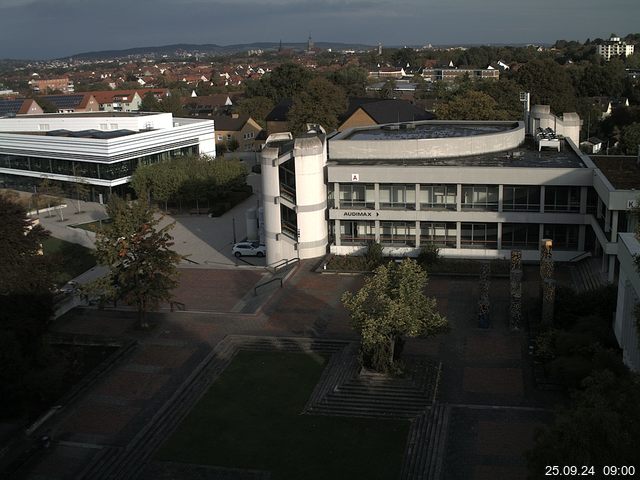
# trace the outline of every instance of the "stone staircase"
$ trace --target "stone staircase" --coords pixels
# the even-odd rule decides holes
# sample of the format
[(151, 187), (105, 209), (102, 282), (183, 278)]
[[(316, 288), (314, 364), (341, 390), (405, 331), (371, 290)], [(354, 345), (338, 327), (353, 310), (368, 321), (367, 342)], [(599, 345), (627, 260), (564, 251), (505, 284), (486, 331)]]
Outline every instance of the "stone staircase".
[(450, 411), (451, 407), (443, 404), (436, 404), (431, 408), (426, 410), (412, 421), (400, 477), (401, 480), (436, 480), (440, 478), (442, 467)]
[(596, 258), (588, 258), (575, 263), (570, 266), (570, 272), (575, 289), (578, 292), (587, 292), (595, 290), (607, 284), (607, 281), (604, 275), (600, 270), (600, 264), (601, 260)]
[(409, 374), (404, 378), (395, 378), (372, 372), (361, 372), (355, 353), (355, 344), (351, 346), (332, 358), (305, 408), (303, 413), (318, 415), (379, 418), (394, 418), (411, 419), (421, 415), (425, 408), (433, 403), (433, 398), (436, 391), (439, 365), (422, 358), (415, 357), (408, 360)]

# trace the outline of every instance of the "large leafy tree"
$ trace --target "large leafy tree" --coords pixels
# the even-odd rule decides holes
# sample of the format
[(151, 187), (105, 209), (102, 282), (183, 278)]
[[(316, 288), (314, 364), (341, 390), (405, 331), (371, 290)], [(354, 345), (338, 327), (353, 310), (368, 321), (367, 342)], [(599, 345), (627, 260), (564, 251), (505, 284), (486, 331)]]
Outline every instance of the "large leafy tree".
[(447, 320), (437, 310), (436, 299), (425, 296), (425, 290), (427, 283), (427, 272), (413, 260), (406, 259), (399, 264), (391, 263), (378, 267), (371, 276), (366, 279), (363, 287), (357, 293), (345, 292), (342, 298), (342, 302), (350, 313), (353, 326), (362, 336), (361, 359), (364, 366), (381, 372), (395, 371), (396, 362), (399, 358), (403, 337), (428, 336), (444, 331), (447, 327)]
[(492, 97), (485, 93), (473, 90), (468, 90), (463, 93), (454, 97), (453, 99), (447, 102), (438, 103), (436, 107), (436, 115), (439, 119), (450, 120), (505, 120), (514, 119), (513, 114), (505, 110), (500, 109), (497, 103)]
[(0, 194), (0, 237), (4, 245), (0, 253), (0, 416), (28, 408), (34, 401), (49, 394), (55, 375), (46, 372), (49, 364), (43, 352), (42, 338), (53, 310), (52, 282), (52, 267), (47, 258), (40, 254), (41, 243), (49, 233), (28, 219), (24, 208)]
[(290, 129), (297, 133), (304, 132), (306, 123), (317, 123), (321, 125), (328, 131), (333, 131), (339, 124), (338, 116), (347, 109), (347, 99), (343, 89), (335, 85), (325, 78), (317, 77), (309, 82), (305, 88), (297, 95), (294, 98), (292, 107), (289, 112), (288, 116)]
[(566, 68), (551, 59), (535, 59), (522, 66), (515, 74), (514, 79), (527, 91), (531, 93), (531, 104), (543, 104), (550, 105), (552, 111), (558, 114), (575, 111), (576, 105), (576, 97), (571, 78)]
[(109, 274), (92, 286), (94, 290), (100, 290), (104, 297), (116, 301), (120, 300), (137, 308), (139, 327), (148, 328), (146, 314), (163, 302), (172, 303), (172, 291), (177, 285), (177, 265), (182, 257), (172, 249), (173, 239), (169, 232), (173, 228), (174, 224), (159, 228), (160, 219), (146, 201), (144, 196), (138, 202), (128, 202), (114, 195), (107, 206), (107, 212), (113, 221), (97, 232), (96, 239), (96, 254), (100, 263), (109, 267)]
[(640, 154), (640, 122), (635, 122), (631, 124), (626, 126), (622, 129), (621, 136), (621, 143), (620, 147), (621, 151), (629, 155), (636, 155)]

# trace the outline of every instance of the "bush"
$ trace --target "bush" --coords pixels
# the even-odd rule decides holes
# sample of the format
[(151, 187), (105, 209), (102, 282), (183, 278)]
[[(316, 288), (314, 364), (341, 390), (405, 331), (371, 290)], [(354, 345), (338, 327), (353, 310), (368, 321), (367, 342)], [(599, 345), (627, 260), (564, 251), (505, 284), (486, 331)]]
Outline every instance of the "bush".
[(422, 246), (419, 253), (417, 258), (417, 262), (425, 269), (433, 265), (439, 261), (439, 248), (434, 245), (435, 244), (430, 243)]
[(373, 270), (377, 267), (383, 264), (383, 248), (381, 244), (373, 241), (367, 243), (367, 249), (364, 257), (369, 270)]

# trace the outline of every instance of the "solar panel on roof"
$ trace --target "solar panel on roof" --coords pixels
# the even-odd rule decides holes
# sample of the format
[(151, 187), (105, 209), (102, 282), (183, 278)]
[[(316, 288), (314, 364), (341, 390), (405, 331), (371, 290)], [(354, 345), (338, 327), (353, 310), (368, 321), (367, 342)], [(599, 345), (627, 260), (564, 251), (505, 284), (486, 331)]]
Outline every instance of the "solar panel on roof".
[(0, 102), (0, 115), (14, 114), (18, 113), (24, 101), (25, 100), (5, 100)]
[(81, 103), (84, 96), (82, 95), (52, 95), (44, 97), (44, 98), (54, 104), (59, 109), (70, 109), (75, 108)]

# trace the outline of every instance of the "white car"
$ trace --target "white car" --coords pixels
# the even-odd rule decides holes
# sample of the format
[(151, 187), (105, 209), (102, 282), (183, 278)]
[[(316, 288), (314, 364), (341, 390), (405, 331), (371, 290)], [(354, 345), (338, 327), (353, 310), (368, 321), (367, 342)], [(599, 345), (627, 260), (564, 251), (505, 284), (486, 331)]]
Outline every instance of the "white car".
[(239, 242), (234, 245), (232, 250), (233, 254), (237, 257), (246, 256), (250, 256), (265, 257), (266, 249), (265, 245), (260, 244), (257, 242)]

